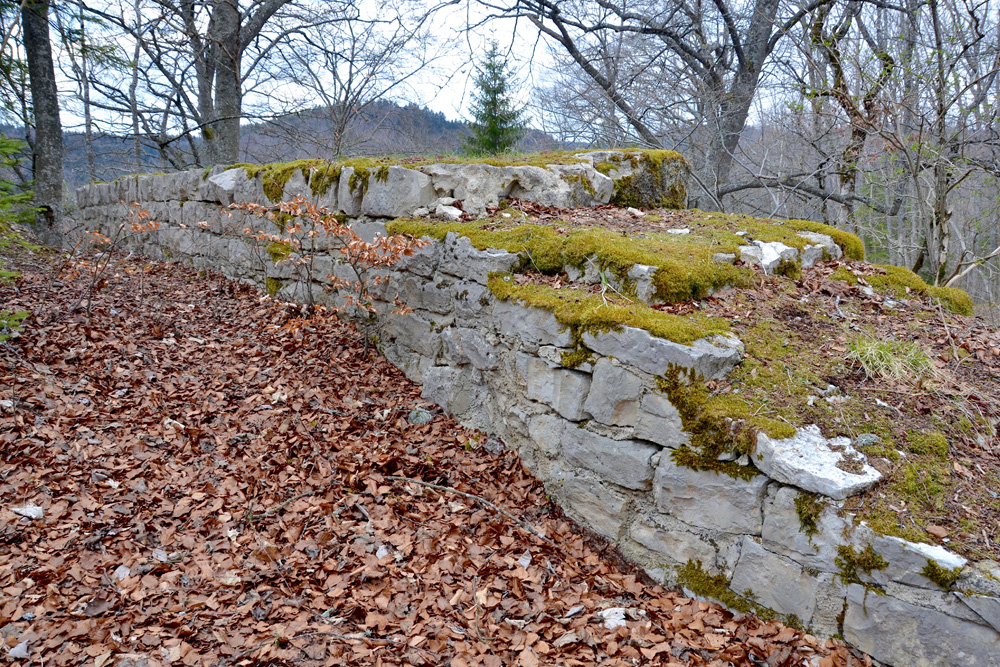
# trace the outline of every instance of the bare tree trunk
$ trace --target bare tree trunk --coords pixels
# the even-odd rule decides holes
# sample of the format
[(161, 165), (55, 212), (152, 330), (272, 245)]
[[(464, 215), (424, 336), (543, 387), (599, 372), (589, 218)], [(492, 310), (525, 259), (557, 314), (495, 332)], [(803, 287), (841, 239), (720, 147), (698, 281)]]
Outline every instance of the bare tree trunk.
[(33, 154), (33, 167), (35, 183), (34, 204), (40, 209), (36, 215), (39, 236), (48, 243), (58, 240), (58, 226), (62, 219), (63, 169), (63, 147), (57, 88), (55, 79), (49, 31), (48, 15), (50, 4), (47, 0), (25, 0), (21, 13), (24, 47), (27, 60), (36, 132), (36, 137)]
[(209, 152), (210, 161), (215, 164), (232, 164), (239, 161), (239, 143), (242, 100), (240, 67), (242, 50), (240, 44), (241, 18), (237, 0), (219, 0), (215, 5), (212, 17), (213, 29), (208, 37), (213, 41), (209, 46), (215, 78), (213, 114), (207, 127), (210, 131), (209, 139), (211, 148)]

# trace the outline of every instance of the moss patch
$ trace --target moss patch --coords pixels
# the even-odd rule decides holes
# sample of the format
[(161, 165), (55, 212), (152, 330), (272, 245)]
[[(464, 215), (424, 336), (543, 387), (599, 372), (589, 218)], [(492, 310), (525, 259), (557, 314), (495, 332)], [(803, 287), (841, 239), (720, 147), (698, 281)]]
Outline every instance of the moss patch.
[(906, 298), (907, 294), (911, 292), (923, 296), (939, 300), (943, 308), (960, 315), (971, 316), (974, 311), (972, 300), (968, 293), (961, 289), (931, 286), (916, 274), (906, 268), (889, 265), (879, 265), (878, 268), (884, 270), (886, 274), (880, 275), (868, 276), (867, 281), (874, 288), (880, 292), (890, 294), (899, 299)]
[(818, 525), (819, 519), (824, 507), (822, 500), (816, 495), (807, 493), (799, 493), (795, 499), (794, 503), (800, 522), (800, 531), (805, 533), (810, 539), (819, 533)]
[(282, 283), (280, 279), (272, 277), (266, 277), (264, 285), (265, 291), (270, 297), (275, 297), (282, 287)]
[[(608, 161), (595, 164), (595, 169), (614, 179), (615, 190), (611, 200), (612, 204), (622, 207), (682, 209), (686, 207), (687, 195), (684, 176), (689, 167), (684, 157), (675, 151), (657, 150), (640, 151), (626, 150), (620, 155), (610, 155)], [(626, 161), (635, 173), (625, 176), (619, 176)]]
[(929, 432), (921, 432), (910, 430), (907, 434), (907, 449), (911, 452), (917, 454), (931, 454), (939, 458), (943, 459), (947, 458), (949, 448), (948, 441), (945, 435), (937, 431)]
[(861, 580), (860, 572), (870, 576), (873, 571), (882, 570), (888, 567), (889, 563), (875, 551), (870, 543), (858, 552), (852, 545), (841, 545), (837, 547), (838, 555), (835, 559), (835, 563), (839, 569), (839, 577), (845, 585), (853, 583), (871, 587), (871, 585)]
[(927, 559), (927, 565), (921, 570), (921, 574), (945, 590), (949, 590), (961, 574), (963, 567), (949, 568), (945, 568), (938, 564), (935, 560)]
[(277, 263), (286, 259), (295, 252), (295, 247), (288, 243), (278, 242), (273, 242), (265, 248), (273, 263)]

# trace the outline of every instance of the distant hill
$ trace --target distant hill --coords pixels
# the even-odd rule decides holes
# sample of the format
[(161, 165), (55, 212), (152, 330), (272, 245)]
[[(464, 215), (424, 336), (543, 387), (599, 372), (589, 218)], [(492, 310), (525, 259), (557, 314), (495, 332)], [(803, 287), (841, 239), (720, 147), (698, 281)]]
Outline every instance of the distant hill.
[[(464, 122), (449, 120), (443, 114), (412, 104), (403, 106), (390, 102), (377, 102), (369, 106), (350, 123), (342, 142), (343, 155), (441, 155), (459, 152), (469, 128)], [(241, 161), (263, 163), (309, 158), (332, 158), (334, 154), (333, 123), (329, 109), (316, 108), (243, 126), (241, 141)], [(102, 135), (95, 139), (96, 181), (111, 181), (125, 174), (136, 173), (134, 143), (130, 137)], [(85, 136), (77, 131), (64, 134), (66, 181), (71, 191), (89, 182)], [(518, 148), (525, 152), (556, 149), (561, 147), (550, 135), (530, 129)], [(151, 146), (143, 146), (140, 171), (146, 173), (172, 170), (171, 166), (162, 163), (157, 152)], [(0, 131), (8, 137), (24, 138), (23, 128), (0, 125)]]

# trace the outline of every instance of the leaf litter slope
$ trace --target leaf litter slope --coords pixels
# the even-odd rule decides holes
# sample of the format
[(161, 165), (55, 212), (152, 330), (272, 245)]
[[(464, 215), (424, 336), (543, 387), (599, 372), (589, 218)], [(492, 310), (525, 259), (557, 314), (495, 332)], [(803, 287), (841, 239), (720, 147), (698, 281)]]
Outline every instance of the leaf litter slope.
[[(822, 642), (791, 628), (724, 610), (644, 582), (617, 562), (611, 550), (582, 536), (510, 451), (493, 455), (477, 444), (484, 438), (438, 413), (430, 425), (414, 426), (405, 417), (420, 401), (419, 390), (379, 356), (365, 356), (357, 330), (336, 320), (286, 327), (294, 312), (245, 285), (172, 265), (116, 260), (91, 302), (91, 314), (69, 312), (86, 286), (85, 276), (58, 275), (57, 262), (17, 262), (23, 275), (16, 285), (0, 287), (0, 301), (35, 313), (22, 336), (0, 350), (0, 416), (0, 636), (8, 649), (43, 664), (111, 664), (128, 656), (140, 664), (453, 665), (578, 665), (871, 664), (835, 642)], [(475, 499), (395, 479), (391, 475), (449, 487), (486, 499), (560, 545), (557, 550)], [(626, 609), (624, 626), (607, 630), (599, 613), (614, 606)], [(26, 518), (13, 509), (42, 508), (41, 519)]]

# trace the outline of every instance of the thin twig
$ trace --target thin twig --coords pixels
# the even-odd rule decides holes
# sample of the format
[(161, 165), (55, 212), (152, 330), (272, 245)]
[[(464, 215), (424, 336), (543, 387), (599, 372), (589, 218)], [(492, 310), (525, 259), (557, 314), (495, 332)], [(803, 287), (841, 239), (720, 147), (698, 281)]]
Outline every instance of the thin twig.
[(252, 522), (272, 515), (282, 510), (296, 500), (313, 495), (328, 488), (329, 485), (320, 488), (295, 495), (278, 505), (267, 510), (262, 513), (256, 514), (250, 511), (245, 514), (243, 522)]
[(478, 502), (493, 510), (519, 526), (526, 531), (534, 535), (544, 542), (555, 548), (559, 549), (558, 545), (532, 527), (491, 502), (479, 496), (472, 494), (460, 491), (456, 489), (406, 477), (389, 475), (386, 479), (397, 481), (408, 482), (436, 490), (455, 494)]
[(940, 300), (938, 299), (936, 302), (938, 313), (948, 337), (954, 359), (956, 363), (960, 365), (961, 361), (959, 357), (955, 341), (948, 326), (946, 319), (944, 315)]

